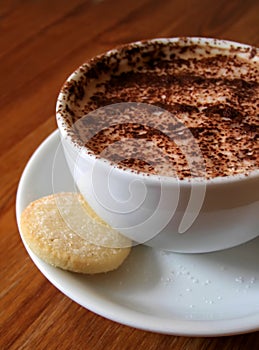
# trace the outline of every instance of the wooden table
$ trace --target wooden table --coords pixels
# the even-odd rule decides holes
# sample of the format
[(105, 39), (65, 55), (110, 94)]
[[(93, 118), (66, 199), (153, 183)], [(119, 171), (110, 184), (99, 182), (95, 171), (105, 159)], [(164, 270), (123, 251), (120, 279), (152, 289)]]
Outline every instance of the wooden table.
[(22, 245), (16, 224), (14, 208), (18, 182), (24, 167), (36, 147), (56, 128), (55, 115), (55, 103), (58, 92), (65, 78), (85, 60), (116, 45), (145, 38), (173, 36), (206, 36), (223, 38), (258, 45), (259, 41), (258, 22), (259, 4), (257, 0), (238, 0), (234, 1), (214, 0), (166, 0), (162, 1), (150, 0), (50, 0), (1, 0), (0, 5), (0, 114), (1, 186), (0, 190), (1, 206), (1, 326), (0, 349), (7, 349), (158, 349), (243, 349), (259, 349), (259, 332), (243, 335), (221, 338), (185, 338), (151, 333), (124, 326), (98, 316), (78, 305), (65, 296), (49, 283), (33, 264)]

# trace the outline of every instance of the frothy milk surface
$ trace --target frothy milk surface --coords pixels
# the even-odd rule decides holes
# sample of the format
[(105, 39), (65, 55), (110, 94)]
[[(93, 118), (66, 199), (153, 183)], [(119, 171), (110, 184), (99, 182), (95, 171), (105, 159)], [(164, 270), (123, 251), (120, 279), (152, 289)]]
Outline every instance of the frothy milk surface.
[[(75, 143), (86, 145), (90, 152), (110, 160), (117, 166), (147, 173), (175, 176), (181, 179), (193, 176), (201, 176), (209, 178), (247, 173), (259, 168), (259, 76), (258, 72), (259, 62), (259, 51), (254, 48), (230, 48), (230, 50), (194, 44), (182, 40), (181, 44), (173, 43), (151, 43), (140, 46), (132, 44), (108, 55), (100, 56), (80, 68), (81, 72), (80, 79), (67, 82), (63, 89), (67, 97), (65, 109), (59, 111), (65, 119), (66, 126)], [(197, 161), (202, 157), (203, 163)]]

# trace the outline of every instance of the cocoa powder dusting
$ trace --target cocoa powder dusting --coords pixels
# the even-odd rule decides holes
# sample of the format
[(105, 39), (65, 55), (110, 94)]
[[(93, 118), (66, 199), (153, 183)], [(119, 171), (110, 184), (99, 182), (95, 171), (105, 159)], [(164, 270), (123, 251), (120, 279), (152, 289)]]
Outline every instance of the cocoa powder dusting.
[[(74, 124), (74, 139), (84, 143), (92, 153), (108, 159), (121, 168), (129, 168), (135, 171), (173, 176), (181, 179), (199, 175), (201, 170), (196, 160), (199, 155), (194, 149), (192, 156), (193, 160), (191, 166), (183, 145), (186, 141), (198, 143), (205, 165), (207, 178), (248, 173), (259, 168), (259, 135), (258, 96), (259, 92), (258, 57), (258, 50), (254, 48), (244, 57), (240, 55), (238, 49), (230, 53), (223, 52), (212, 53), (207, 46), (202, 52), (198, 45), (166, 47), (155, 42), (149, 50), (138, 47), (126, 48), (119, 54), (93, 60), (91, 69), (87, 68), (81, 81), (67, 85), (68, 93), (68, 101), (65, 112)], [(148, 104), (138, 110), (137, 105), (129, 107), (110, 106), (123, 102)], [(154, 106), (159, 109), (150, 113), (148, 105)], [(109, 106), (98, 113), (93, 112), (104, 106)], [(123, 56), (124, 66), (119, 65)], [(136, 123), (136, 113), (138, 118)]]

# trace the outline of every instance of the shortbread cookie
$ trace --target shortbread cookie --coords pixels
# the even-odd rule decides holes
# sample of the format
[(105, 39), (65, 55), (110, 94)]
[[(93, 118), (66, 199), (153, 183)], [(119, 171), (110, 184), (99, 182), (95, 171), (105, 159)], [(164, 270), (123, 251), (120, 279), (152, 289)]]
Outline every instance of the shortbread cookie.
[(31, 203), (23, 212), (21, 216), (21, 233), (24, 239), (32, 251), (39, 257), (46, 262), (54, 266), (70, 271), (90, 274), (106, 272), (114, 270), (120, 266), (129, 254), (131, 242), (99, 218), (86, 202), (80, 194), (74, 193), (60, 193), (47, 196), (39, 199)]

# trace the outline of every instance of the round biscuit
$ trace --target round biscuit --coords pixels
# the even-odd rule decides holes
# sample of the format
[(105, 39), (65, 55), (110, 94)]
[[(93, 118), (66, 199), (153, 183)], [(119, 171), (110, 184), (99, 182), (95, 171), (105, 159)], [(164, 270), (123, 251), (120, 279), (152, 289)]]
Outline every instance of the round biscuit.
[[(47, 196), (39, 199), (31, 203), (26, 207), (21, 216), (21, 233), (25, 241), (33, 252), (44, 261), (56, 267), (74, 272), (90, 274), (101, 273), (111, 271), (117, 269), (124, 261), (130, 252), (131, 248), (131, 242), (112, 228), (98, 217), (81, 195), (77, 193), (60, 193)], [(84, 227), (83, 230), (79, 235), (77, 229)]]

